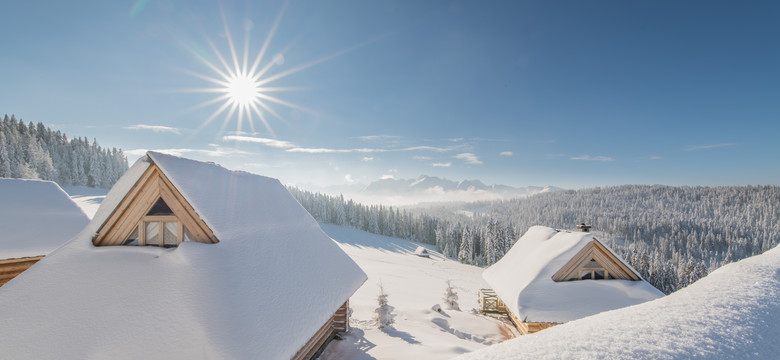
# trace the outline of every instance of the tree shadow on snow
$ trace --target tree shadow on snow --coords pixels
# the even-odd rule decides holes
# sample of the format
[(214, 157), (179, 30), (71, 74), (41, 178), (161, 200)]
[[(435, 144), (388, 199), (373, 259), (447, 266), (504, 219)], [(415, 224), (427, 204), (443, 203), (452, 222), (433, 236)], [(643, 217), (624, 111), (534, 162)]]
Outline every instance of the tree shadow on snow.
[(397, 330), (391, 327), (385, 327), (381, 331), (390, 336), (399, 338), (405, 341), (410, 344), (420, 344), (420, 342), (415, 339), (414, 336), (407, 332)]
[[(343, 340), (331, 342), (318, 359), (325, 360), (340, 359), (348, 354), (349, 359), (354, 360), (377, 360), (372, 356), (366, 353), (377, 346), (365, 338), (363, 330), (354, 327), (349, 330), (349, 333), (344, 336)], [(356, 350), (344, 350), (348, 348)]]

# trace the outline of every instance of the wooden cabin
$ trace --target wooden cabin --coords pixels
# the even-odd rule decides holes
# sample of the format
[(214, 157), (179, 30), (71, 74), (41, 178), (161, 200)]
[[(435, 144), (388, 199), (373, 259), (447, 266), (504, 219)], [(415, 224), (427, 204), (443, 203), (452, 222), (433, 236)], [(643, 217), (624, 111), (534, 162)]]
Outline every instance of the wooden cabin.
[(430, 255), (428, 251), (425, 247), (421, 246), (418, 246), (414, 252), (414, 254), (420, 257), (426, 257), (426, 258), (430, 257)]
[(482, 312), (505, 312), (523, 334), (530, 334), (569, 321), (601, 312), (637, 304), (663, 296), (661, 292), (641, 278), (638, 273), (597, 238), (587, 231), (591, 228), (583, 224), (578, 226), (579, 231), (567, 231), (535, 226), (522, 236), (504, 257), (483, 272), (483, 277), (494, 288), (481, 290), (480, 297), (486, 299), (482, 306)]
[(56, 183), (49, 181), (1, 178), (0, 183), (0, 260), (0, 286), (4, 285), (42, 259), (52, 251), (76, 235), (90, 222), (86, 215)]
[[(150, 152), (137, 161), (109, 192), (92, 220), (81, 234), (48, 256), (44, 262), (30, 270), (10, 291), (0, 292), (0, 347), (9, 358), (83, 358), (87, 354), (110, 354), (110, 358), (224, 358), (313, 359), (340, 332), (349, 331), (349, 298), (368, 277), (327, 235), (278, 180), (244, 172), (228, 170), (218, 165)], [(45, 330), (31, 324), (47, 323)]]

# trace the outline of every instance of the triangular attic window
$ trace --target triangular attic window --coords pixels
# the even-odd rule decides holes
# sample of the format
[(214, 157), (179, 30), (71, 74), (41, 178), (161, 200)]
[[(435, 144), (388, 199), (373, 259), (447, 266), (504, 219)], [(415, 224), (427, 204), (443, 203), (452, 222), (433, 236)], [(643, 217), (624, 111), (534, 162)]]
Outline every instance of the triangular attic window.
[(147, 216), (160, 215), (174, 215), (173, 211), (170, 208), (161, 197), (160, 197), (146, 214)]

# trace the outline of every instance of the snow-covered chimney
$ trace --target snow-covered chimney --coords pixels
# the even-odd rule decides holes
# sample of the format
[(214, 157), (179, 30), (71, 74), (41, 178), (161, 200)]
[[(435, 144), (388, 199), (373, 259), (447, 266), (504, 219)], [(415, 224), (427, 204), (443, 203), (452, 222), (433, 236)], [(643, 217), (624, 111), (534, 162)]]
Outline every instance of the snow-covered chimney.
[(576, 229), (581, 232), (590, 232), (591, 226), (584, 223), (580, 223), (582, 224), (576, 225)]

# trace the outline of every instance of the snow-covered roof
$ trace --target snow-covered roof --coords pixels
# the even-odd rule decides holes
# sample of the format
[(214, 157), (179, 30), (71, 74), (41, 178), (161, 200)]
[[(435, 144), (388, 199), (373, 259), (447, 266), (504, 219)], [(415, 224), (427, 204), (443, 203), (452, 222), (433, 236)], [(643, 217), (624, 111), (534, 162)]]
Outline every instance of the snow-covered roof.
[(521, 321), (534, 322), (565, 322), (609, 310), (637, 304), (664, 296), (661, 292), (645, 281), (611, 280), (553, 281), (553, 275), (566, 265), (574, 256), (594, 239), (591, 233), (560, 231), (547, 227), (535, 226), (528, 230), (502, 258), (483, 272), (483, 277), (493, 288), (506, 305)]
[(523, 336), (458, 358), (459, 360), (538, 359), (558, 359), (567, 358), (592, 359), (777, 359), (780, 352), (780, 292), (780, 248), (776, 247), (762, 254), (723, 266), (696, 282), (663, 298), (630, 307), (607, 312), (557, 326), (529, 336)]
[[(278, 180), (243, 172), (230, 171), (217, 165), (151, 152), (134, 164), (110, 191), (90, 224), (79, 235), (0, 290), (0, 345), (4, 358), (176, 358), (289, 359), (313, 336), (366, 279), (366, 275), (320, 228), (316, 221), (300, 206)], [(156, 164), (215, 234), (219, 244), (184, 242), (176, 248), (132, 246), (93, 247), (92, 237), (148, 167), (152, 161)]]
[(0, 260), (6, 259), (46, 255), (66, 242), (77, 234), (89, 223), (89, 219), (84, 213), (56, 183), (49, 181), (13, 179), (0, 178)]
[(421, 256), (428, 256), (429, 254), (426, 248), (422, 246), (418, 246), (414, 252), (416, 255)]

